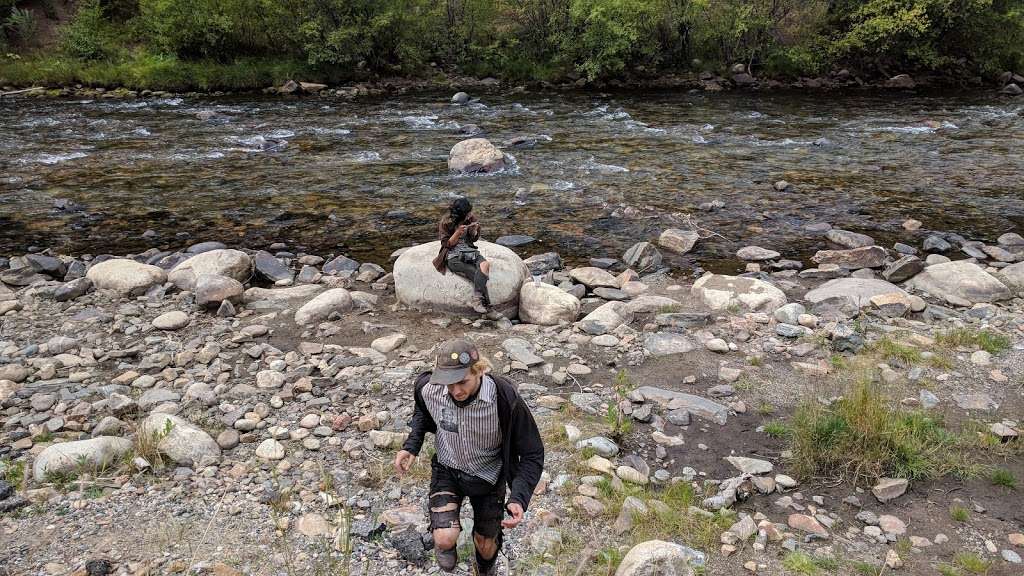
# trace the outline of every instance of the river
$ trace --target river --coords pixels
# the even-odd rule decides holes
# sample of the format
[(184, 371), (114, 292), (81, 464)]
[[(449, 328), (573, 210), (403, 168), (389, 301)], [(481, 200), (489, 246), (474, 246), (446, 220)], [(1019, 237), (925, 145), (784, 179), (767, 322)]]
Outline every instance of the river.
[[(928, 227), (991, 242), (1002, 232), (1024, 230), (1024, 102), (983, 94), (936, 95), (796, 93), (765, 94), (630, 93), (626, 94), (547, 93), (485, 94), (467, 106), (451, 105), (445, 93), (370, 100), (247, 98), (179, 98), (123, 100), (0, 99), (0, 253), (11, 255), (36, 246), (71, 254), (140, 251), (155, 246), (178, 248), (205, 239), (262, 249), (275, 241), (318, 254), (338, 253), (383, 264), (394, 249), (434, 238), (435, 221), (452, 195), (467, 194), (477, 206), (486, 237), (523, 233), (538, 238), (520, 254), (554, 250), (574, 264), (591, 257), (620, 256), (633, 242), (655, 239), (662, 228), (696, 225), (713, 232), (691, 255), (671, 258), (676, 266), (736, 271), (735, 250), (749, 243), (775, 249), (790, 257), (804, 257), (825, 245), (822, 237), (803, 228), (818, 221), (872, 235), (882, 243), (909, 239), (900, 224), (912, 216)], [(514, 167), (498, 174), (470, 177), (448, 174), (446, 156), (466, 124), (475, 124), (514, 157)], [(533, 147), (511, 148), (504, 143), (521, 133), (533, 136)], [(779, 179), (793, 184), (787, 192), (772, 188)]]

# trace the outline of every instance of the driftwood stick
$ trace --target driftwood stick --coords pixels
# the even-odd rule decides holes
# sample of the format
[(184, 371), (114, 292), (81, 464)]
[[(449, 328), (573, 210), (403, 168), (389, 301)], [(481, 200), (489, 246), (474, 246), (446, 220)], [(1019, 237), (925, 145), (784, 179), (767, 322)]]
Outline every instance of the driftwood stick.
[(23, 93), (45, 89), (42, 87), (36, 86), (38, 87), (33, 87), (25, 89), (17, 90), (6, 92), (0, 92), (0, 97), (8, 96)]

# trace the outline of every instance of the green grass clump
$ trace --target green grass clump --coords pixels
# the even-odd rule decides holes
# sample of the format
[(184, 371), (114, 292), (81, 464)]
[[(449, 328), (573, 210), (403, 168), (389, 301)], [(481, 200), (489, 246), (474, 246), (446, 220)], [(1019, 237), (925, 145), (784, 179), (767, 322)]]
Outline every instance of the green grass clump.
[(996, 355), (1009, 349), (1011, 345), (1011, 341), (1009, 337), (993, 330), (985, 329), (958, 328), (941, 333), (936, 336), (936, 342), (944, 347), (955, 348), (961, 347), (968, 348), (976, 348), (987, 351), (992, 355)]
[(895, 363), (904, 366), (911, 366), (919, 364), (923, 361), (922, 354), (920, 350), (914, 347), (899, 343), (888, 338), (882, 338), (869, 346), (867, 351), (880, 355), (886, 362)]
[(989, 479), (993, 485), (1005, 487), (1014, 490), (1017, 486), (1017, 479), (1011, 471), (1000, 468), (996, 468), (990, 472)]
[(815, 558), (802, 551), (793, 551), (786, 554), (781, 565), (790, 573), (808, 576), (818, 575), (821, 570), (831, 572), (838, 568), (838, 562), (832, 559)]
[(963, 570), (971, 574), (986, 574), (991, 566), (991, 562), (983, 559), (974, 553), (968, 552), (962, 552), (954, 555), (954, 563)]
[(782, 438), (788, 435), (790, 431), (788, 427), (785, 423), (776, 420), (776, 421), (769, 422), (764, 425), (764, 431), (769, 437), (777, 439)]
[(950, 516), (952, 520), (963, 523), (968, 521), (970, 516), (969, 511), (965, 507), (958, 505), (953, 505), (950, 510)]
[(823, 476), (858, 481), (872, 481), (883, 476), (913, 479), (934, 478), (958, 469), (962, 462), (957, 451), (958, 437), (947, 431), (935, 416), (918, 411), (909, 411), (887, 399), (876, 385), (865, 379), (854, 384), (848, 395), (826, 406), (810, 400), (799, 406), (790, 424), (791, 444), (797, 473), (804, 477)]

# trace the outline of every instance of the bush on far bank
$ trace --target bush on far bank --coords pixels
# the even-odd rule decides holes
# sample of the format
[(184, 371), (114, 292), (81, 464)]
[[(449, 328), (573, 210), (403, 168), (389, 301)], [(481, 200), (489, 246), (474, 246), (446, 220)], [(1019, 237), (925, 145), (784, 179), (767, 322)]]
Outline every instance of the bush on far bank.
[[(3, 79), (12, 82), (18, 75), (46, 82), (59, 72), (81, 74), (74, 79), (85, 84), (106, 76), (135, 78), (135, 87), (153, 71), (198, 74), (206, 86), (262, 87), (245, 81), (261, 81), (281, 70), (281, 62), (300, 63), (319, 78), (361, 79), (375, 76), (426, 76), (438, 70), (513, 80), (623, 80), (680, 72), (711, 71), (728, 74), (733, 64), (742, 63), (756, 76), (787, 78), (819, 75), (845, 67), (864, 78), (885, 78), (900, 73), (936, 72), (963, 77), (1024, 70), (1024, 0), (871, 0), (463, 0), (147, 0), (82, 0), (69, 4), (53, 40), (36, 49), (19, 42), (19, 26), (49, 18), (43, 10), (10, 0), (0, 0), (0, 22), (5, 22), (1, 41), (41, 66), (36, 76), (5, 61)], [(201, 78), (211, 72), (230, 75), (223, 79)]]

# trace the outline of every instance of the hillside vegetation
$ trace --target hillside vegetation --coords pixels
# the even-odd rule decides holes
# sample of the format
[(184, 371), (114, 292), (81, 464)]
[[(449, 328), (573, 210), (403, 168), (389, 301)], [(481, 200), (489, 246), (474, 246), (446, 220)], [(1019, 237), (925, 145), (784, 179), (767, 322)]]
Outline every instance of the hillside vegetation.
[(736, 63), (746, 64), (755, 75), (782, 78), (823, 75), (844, 68), (867, 79), (921, 71), (951, 78), (995, 77), (1003, 71), (1024, 69), (1024, 0), (267, 0), (37, 0), (30, 2), (0, 0), (0, 55), (0, 82), (76, 82), (144, 87), (257, 87), (294, 75), (332, 81), (381, 77), (426, 77), (443, 72), (520, 81), (630, 80), (677, 73), (723, 70)]

